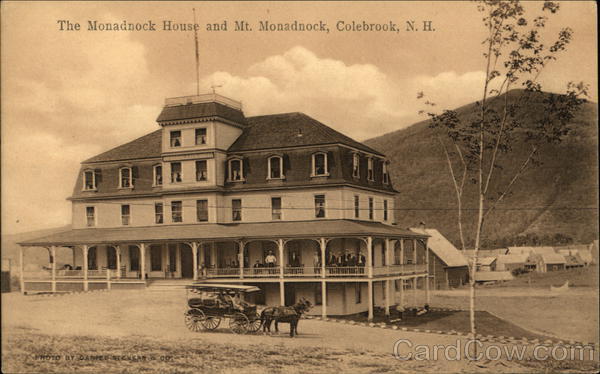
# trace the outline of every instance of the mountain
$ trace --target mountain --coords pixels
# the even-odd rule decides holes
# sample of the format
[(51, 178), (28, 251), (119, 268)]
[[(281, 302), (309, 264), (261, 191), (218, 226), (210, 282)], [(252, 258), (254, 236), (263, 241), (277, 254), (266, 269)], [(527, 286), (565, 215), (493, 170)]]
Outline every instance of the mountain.
[[(50, 229), (31, 231), (22, 233), (6, 235), (3, 234), (1, 240), (1, 255), (2, 259), (10, 259), (11, 267), (13, 273), (18, 272), (19, 262), (19, 246), (17, 243), (27, 240), (33, 239), (60, 232), (69, 230), (72, 226), (68, 225), (66, 226)], [(31, 249), (27, 248), (24, 253), (25, 259), (25, 264), (35, 264), (43, 266), (48, 266), (49, 262), (49, 252), (43, 248), (36, 247)], [(57, 248), (57, 264), (72, 263), (72, 252), (64, 248)]]
[[(588, 102), (581, 107), (572, 122), (574, 129), (560, 144), (547, 145), (540, 150), (541, 166), (530, 168), (513, 187), (512, 192), (486, 220), (483, 236), (488, 247), (511, 241), (518, 236), (554, 237), (558, 234), (571, 238), (575, 242), (587, 243), (598, 238), (598, 145), (597, 104)], [(460, 244), (457, 225), (456, 198), (444, 153), (427, 120), (364, 142), (386, 154), (391, 161), (390, 174), (395, 187), (399, 192), (396, 201), (396, 220), (401, 227), (413, 226), (422, 220), (427, 226), (437, 228), (456, 244)], [(502, 155), (502, 168), (496, 171), (492, 186), (505, 186), (526, 157), (529, 147), (520, 137), (516, 142), (511, 153)], [(468, 182), (463, 198), (466, 209), (463, 213), (467, 246), (472, 245), (477, 214), (477, 186)], [(527, 127), (543, 113), (542, 101), (547, 93), (541, 93), (531, 97), (517, 113)], [(476, 103), (455, 109), (461, 118), (472, 118), (475, 114)], [(509, 98), (522, 94), (522, 89), (508, 92)], [(501, 96), (490, 104), (498, 107), (503, 100)], [(497, 196), (500, 188), (492, 188), (490, 196)]]

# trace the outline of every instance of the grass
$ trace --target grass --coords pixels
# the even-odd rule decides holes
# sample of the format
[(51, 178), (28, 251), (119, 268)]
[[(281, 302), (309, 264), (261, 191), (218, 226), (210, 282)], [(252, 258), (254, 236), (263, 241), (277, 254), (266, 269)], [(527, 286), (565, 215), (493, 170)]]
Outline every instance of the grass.
[(592, 265), (587, 267), (565, 270), (543, 273), (533, 272), (521, 275), (512, 280), (500, 283), (492, 287), (517, 287), (550, 288), (550, 286), (562, 286), (568, 280), (570, 287), (589, 287), (598, 288), (599, 280), (598, 269), (598, 265)]
[[(295, 348), (279, 346), (239, 345), (207, 343), (198, 338), (174, 341), (162, 341), (139, 337), (130, 337), (121, 339), (93, 336), (51, 336), (37, 333), (30, 329), (20, 329), (16, 328), (8, 334), (2, 354), (2, 372), (7, 373), (30, 372), (91, 373), (190, 373), (267, 372), (271, 373), (346, 372), (350, 370), (356, 373), (387, 372), (401, 372), (398, 363), (389, 355), (369, 353), (346, 349), (334, 349), (318, 347)], [(43, 359), (47, 355), (52, 356), (57, 359)]]
[[(394, 323), (389, 322), (382, 311), (377, 311), (374, 315), (373, 323), (385, 322), (391, 325), (395, 325), (399, 327), (416, 328), (421, 330), (442, 331), (447, 332), (454, 331), (461, 332), (466, 334), (470, 332), (469, 312), (463, 311), (440, 311), (434, 310), (420, 316), (415, 316), (408, 313), (404, 313), (402, 320)], [(478, 334), (509, 337), (546, 340), (551, 338), (549, 336), (533, 333), (505, 320), (495, 316), (485, 311), (476, 311), (477, 328)], [(364, 313), (345, 316), (339, 316), (336, 318), (352, 320), (359, 322), (367, 322), (367, 315)], [(393, 313), (390, 319), (399, 318)]]

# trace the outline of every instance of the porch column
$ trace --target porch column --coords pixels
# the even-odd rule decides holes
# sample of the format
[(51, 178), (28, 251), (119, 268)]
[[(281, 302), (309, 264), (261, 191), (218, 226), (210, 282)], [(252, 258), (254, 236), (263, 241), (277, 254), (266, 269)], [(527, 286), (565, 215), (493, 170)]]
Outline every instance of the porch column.
[(52, 271), (52, 285), (51, 283), (53, 293), (56, 292), (56, 246), (51, 246), (50, 250), (52, 259), (51, 269)]
[(373, 320), (373, 284), (371, 280), (367, 281), (368, 287), (368, 320), (371, 321)]
[(417, 240), (415, 239), (413, 239), (413, 264), (415, 265), (415, 269), (416, 269), (417, 259)]
[[(325, 278), (326, 276), (325, 272), (326, 270), (326, 250), (327, 240), (324, 238), (320, 238), (319, 243), (320, 243), (321, 257), (321, 278)], [(325, 288), (325, 284), (323, 281), (323, 288)], [(322, 305), (325, 305), (324, 301)]]
[(145, 260), (145, 256), (146, 248), (144, 243), (140, 243), (139, 247), (140, 253), (140, 263), (141, 261), (140, 267), (141, 275), (140, 279), (145, 281), (146, 277)]
[(116, 258), (116, 263), (117, 273), (116, 278), (119, 279), (121, 278), (121, 252), (120, 245), (115, 245), (114, 248), (115, 248)]
[(205, 260), (205, 252), (204, 250), (205, 246), (204, 244), (206, 243), (202, 243), (199, 248), (199, 263), (202, 269), (206, 267)]
[[(283, 239), (278, 239), (277, 241), (279, 256), (280, 274), (280, 278), (284, 278), (284, 243)], [(283, 302), (282, 305), (284, 305)], [(283, 285), (282, 288), (283, 290)]]
[(24, 248), (21, 246), (19, 246), (19, 264), (20, 274), (19, 278), (20, 284), (20, 290), (23, 295), (25, 293), (24, 284)]
[(400, 299), (399, 304), (402, 308), (404, 305), (404, 293), (405, 279), (400, 279)]
[(76, 247), (74, 246), (71, 247), (72, 251), (72, 265), (74, 270), (76, 266), (76, 264), (75, 266), (76, 262), (76, 252), (75, 254)]
[(417, 280), (418, 278), (416, 276), (412, 278), (413, 284), (413, 304), (416, 308), (417, 304)]
[(390, 252), (391, 239), (387, 238), (385, 240), (385, 263), (388, 267), (393, 264), (392, 263), (391, 259)]
[(403, 265), (404, 265), (404, 239), (400, 239), (400, 264)]
[(215, 268), (216, 266), (217, 261), (216, 260), (217, 253), (216, 248), (216, 244), (215, 242), (211, 242), (211, 246), (210, 263), (211, 268)]
[(283, 306), (285, 305), (285, 287), (284, 282), (282, 279), (279, 283), (280, 287), (280, 305)]
[(426, 274), (426, 283), (425, 287), (426, 297), (426, 303), (429, 304), (430, 302), (430, 288), (429, 267), (429, 249), (427, 243), (427, 239), (424, 240), (425, 250), (425, 254)]
[(88, 251), (89, 247), (87, 245), (83, 245), (82, 247), (83, 261), (83, 266), (84, 282), (83, 287), (84, 285), (84, 291), (88, 291)]
[(245, 244), (243, 240), (239, 240), (241, 241), (238, 241), (238, 260), (239, 266), (238, 264), (239, 269), (239, 273), (240, 279), (243, 279), (244, 275), (244, 256)]
[(321, 281), (322, 293), (322, 318), (326, 318), (327, 316), (327, 290), (326, 281)]
[(192, 242), (191, 245), (193, 257), (193, 280), (196, 281), (198, 280), (198, 243), (196, 242)]
[[(371, 278), (373, 277), (373, 264), (372, 257), (373, 253), (372, 248), (372, 237), (370, 236), (368, 237), (367, 238), (367, 255), (366, 264), (368, 272), (368, 277)], [(372, 310), (372, 301), (371, 299), (370, 306)], [(372, 284), (370, 283), (369, 282), (371, 289), (372, 292)]]
[(382, 282), (385, 284), (385, 315), (389, 317), (390, 313), (390, 292), (391, 282), (390, 280), (386, 280)]

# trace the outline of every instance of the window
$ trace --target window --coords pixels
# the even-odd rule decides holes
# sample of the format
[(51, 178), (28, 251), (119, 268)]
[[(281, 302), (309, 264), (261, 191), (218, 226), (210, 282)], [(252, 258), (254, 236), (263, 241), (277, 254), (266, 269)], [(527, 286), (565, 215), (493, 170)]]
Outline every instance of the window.
[(196, 164), (196, 181), (206, 181), (207, 179), (207, 161), (205, 160), (198, 160), (200, 161), (196, 161), (195, 166)]
[(170, 273), (171, 272), (176, 272), (177, 270), (177, 245), (175, 244), (169, 244), (168, 247), (169, 268)]
[(272, 220), (281, 220), (282, 218), (282, 213), (281, 209), (282, 205), (281, 197), (273, 197), (271, 198), (272, 210)]
[(356, 304), (360, 304), (362, 301), (362, 291), (361, 284), (357, 282), (354, 283), (355, 291), (355, 302)]
[(372, 197), (369, 197), (368, 208), (369, 206), (369, 220), (373, 220), (374, 218), (374, 202)]
[(317, 154), (313, 154), (312, 158), (313, 164), (313, 176), (325, 176), (329, 175), (327, 157), (326, 153), (315, 153)]
[(154, 166), (154, 186), (160, 186), (163, 184), (162, 165), (158, 165)]
[(384, 161), (382, 166), (383, 168), (383, 182), (384, 184), (388, 184), (389, 182), (388, 165), (388, 161)]
[(383, 212), (384, 218), (383, 216), (384, 221), (387, 221), (388, 219), (388, 200), (384, 200), (383, 203)]
[(181, 131), (171, 131), (170, 134), (170, 146), (173, 147), (180, 147), (181, 145)]
[(110, 246), (111, 247), (107, 247), (107, 268), (111, 270), (116, 270), (117, 268), (117, 255), (116, 250), (114, 247)]
[(163, 247), (154, 245), (150, 247), (151, 272), (152, 271), (161, 271), (162, 269), (162, 248)]
[(208, 221), (208, 200), (204, 199), (202, 200), (196, 200), (197, 220), (199, 222), (204, 222)]
[(125, 167), (120, 169), (119, 176), (119, 184), (120, 188), (131, 188), (133, 187), (132, 178), (132, 169), (129, 167)]
[(315, 195), (315, 217), (318, 218), (324, 218), (325, 216), (325, 195)]
[(95, 174), (93, 170), (88, 170), (84, 172), (84, 190), (96, 190), (96, 181)]
[(322, 305), (322, 286), (319, 284), (317, 283), (313, 286), (315, 286), (314, 291), (314, 295), (315, 305)]
[(360, 157), (358, 153), (354, 153), (353, 156), (353, 172), (352, 174), (354, 178), (360, 178)]
[(206, 144), (206, 138), (207, 132), (206, 128), (198, 128), (196, 129), (195, 130), (195, 144), (198, 145), (202, 145)]
[(242, 203), (241, 199), (233, 199), (232, 202), (232, 221), (241, 221), (242, 219)]
[(96, 247), (92, 247), (88, 249), (88, 270), (96, 270), (98, 269), (97, 258), (97, 249)]
[(355, 218), (359, 218), (360, 212), (360, 204), (359, 197), (360, 196), (356, 195), (354, 197), (354, 216)]
[(242, 160), (240, 159), (231, 159), (229, 162), (229, 180), (232, 181), (242, 181), (243, 179), (243, 169)]
[(121, 215), (122, 225), (129, 225), (130, 223), (130, 205), (121, 205)]
[(171, 165), (171, 183), (177, 183), (182, 182), (181, 163), (179, 162), (173, 162), (169, 165)]
[(163, 210), (163, 203), (155, 203), (155, 223), (158, 224), (162, 224), (164, 221), (163, 215), (164, 217)]
[(183, 221), (182, 212), (182, 202), (180, 201), (172, 201), (171, 204), (172, 222), (176, 223), (181, 222)]
[(374, 161), (372, 157), (368, 158), (367, 177), (367, 178), (369, 181), (373, 181), (374, 180), (373, 163)]
[(92, 227), (95, 226), (95, 207), (93, 207), (89, 206), (91, 207), (86, 207), (86, 224), (88, 227)]
[(139, 271), (140, 269), (140, 249), (136, 246), (129, 246), (130, 269), (132, 271)]
[(273, 156), (268, 159), (268, 172), (269, 178), (267, 179), (282, 179), (284, 178), (283, 171), (283, 162), (282, 157), (278, 156)]

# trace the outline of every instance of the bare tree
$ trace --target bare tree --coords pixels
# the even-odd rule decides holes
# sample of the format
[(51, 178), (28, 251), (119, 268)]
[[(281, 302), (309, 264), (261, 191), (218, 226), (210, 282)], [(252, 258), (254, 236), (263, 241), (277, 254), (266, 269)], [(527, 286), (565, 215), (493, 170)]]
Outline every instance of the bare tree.
[[(540, 165), (540, 149), (546, 145), (560, 143), (572, 129), (572, 119), (587, 97), (587, 85), (568, 82), (565, 94), (544, 93), (538, 79), (545, 67), (563, 51), (572, 39), (573, 31), (567, 27), (560, 30), (556, 39), (550, 43), (543, 43), (541, 33), (549, 17), (559, 11), (559, 3), (548, 1), (541, 3), (529, 3), (528, 8), (541, 4), (542, 15), (527, 18), (521, 1), (482, 0), (477, 3), (487, 35), (483, 42), (484, 48), (485, 78), (483, 83), (481, 100), (475, 103), (475, 113), (463, 116), (452, 110), (445, 110), (440, 113), (434, 113), (435, 104), (426, 99), (421, 91), (417, 97), (424, 99), (428, 109), (420, 112), (430, 117), (430, 127), (437, 137), (444, 153), (457, 200), (458, 228), (462, 249), (466, 249), (463, 221), (464, 191), (467, 184), (472, 183), (477, 189), (476, 201), (477, 215), (474, 231), (474, 255), (470, 264), (470, 326), (472, 339), (476, 339), (475, 306), (475, 276), (478, 254), (486, 220), (494, 211), (498, 204), (508, 197), (513, 187), (526, 171)], [(507, 182), (497, 178), (498, 171), (503, 169), (502, 157), (510, 154), (515, 145), (530, 147), (524, 157), (520, 161)], [(544, 109), (531, 118), (522, 118), (524, 111), (534, 101)], [(509, 161), (514, 163), (514, 155)]]

